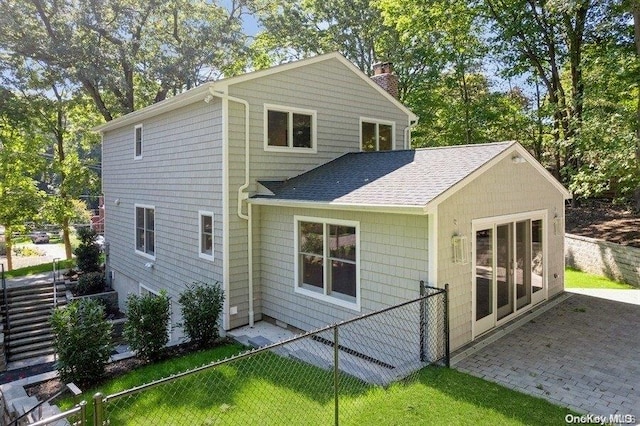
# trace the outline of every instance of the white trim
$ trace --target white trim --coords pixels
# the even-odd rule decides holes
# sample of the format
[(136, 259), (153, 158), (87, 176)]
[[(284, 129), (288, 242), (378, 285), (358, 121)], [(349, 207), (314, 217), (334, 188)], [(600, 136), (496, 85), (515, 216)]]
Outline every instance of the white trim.
[[(295, 107), (264, 103), (263, 108), (263, 146), (265, 151), (271, 152), (304, 153), (317, 153), (317, 111)], [(272, 146), (268, 144), (268, 111), (284, 112), (288, 114), (287, 140), (289, 144), (293, 144), (293, 114), (307, 115), (311, 117), (311, 127), (310, 131), (311, 143), (311, 148), (295, 147), (291, 145), (286, 147), (282, 146)]]
[(229, 301), (230, 295), (230, 266), (229, 255), (230, 251), (229, 242), (230, 238), (229, 231), (230, 216), (229, 209), (229, 137), (229, 101), (226, 97), (222, 99), (222, 118), (221, 122), (222, 128), (222, 191), (222, 222), (223, 239), (222, 244), (223, 283), (224, 297), (223, 305), (222, 326), (225, 331), (230, 329)]
[(428, 281), (430, 286), (436, 287), (440, 287), (438, 281), (438, 217), (437, 213), (433, 213), (428, 216), (428, 263)]
[(133, 112), (93, 128), (92, 131), (99, 132), (109, 131), (162, 113), (167, 112), (198, 101), (204, 100), (207, 96), (210, 87), (215, 87), (225, 90), (228, 86), (263, 77), (321, 62), (335, 59), (343, 64), (376, 91), (409, 117), (410, 120), (418, 120), (417, 116), (405, 106), (383, 89), (347, 59), (337, 52), (334, 52), (280, 65), (264, 70), (256, 71), (214, 82), (205, 83), (197, 87), (165, 100)]
[[(134, 242), (134, 247), (135, 253), (151, 260), (156, 260), (157, 242), (156, 209), (154, 205), (140, 204), (135, 203), (134, 206), (134, 211), (133, 226), (134, 230), (133, 234)], [(145, 210), (144, 216), (146, 221), (146, 209), (153, 209), (154, 219), (154, 255), (138, 250), (137, 245), (137, 208), (141, 208)], [(145, 245), (146, 243), (146, 222), (145, 224)]]
[(324, 202), (297, 200), (286, 200), (266, 198), (251, 198), (247, 201), (252, 204), (260, 205), (286, 207), (320, 209), (373, 212), (402, 214), (419, 215), (427, 215), (426, 209), (421, 206), (414, 206), (383, 204), (369, 204), (351, 203), (329, 202)]
[[(548, 266), (549, 260), (548, 243), (549, 237), (547, 233), (549, 218), (547, 209), (475, 219), (471, 220), (471, 246), (472, 250), (471, 273), (472, 278), (471, 283), (472, 306), (471, 313), (471, 324), (472, 340), (485, 333), (511, 320), (528, 311), (539, 303), (548, 299), (548, 289), (549, 285)], [(535, 302), (532, 289), (530, 303), (518, 309), (516, 291), (513, 295), (513, 311), (501, 319), (497, 319), (497, 295), (492, 281), (492, 312), (489, 316), (493, 325), (487, 329), (478, 332), (476, 328), (476, 263), (477, 257), (476, 232), (485, 229), (490, 229), (492, 233), (492, 252), (493, 272), (497, 271), (496, 256), (497, 225), (512, 225), (524, 220), (532, 221), (541, 220), (543, 229), (543, 284), (542, 297)]]
[(396, 122), (392, 121), (360, 116), (359, 119), (359, 141), (360, 151), (363, 151), (362, 136), (363, 138), (362, 129), (362, 124), (366, 122), (366, 123), (375, 124), (376, 128), (375, 132), (376, 134), (376, 147), (375, 151), (380, 151), (379, 144), (379, 125), (386, 125), (391, 126), (392, 139), (391, 144), (391, 151), (396, 150)]
[[(199, 258), (211, 261), (215, 261), (215, 222), (214, 213), (210, 211), (206, 211), (200, 210), (198, 213), (198, 227), (199, 231), (198, 240), (198, 254)], [(210, 216), (212, 223), (211, 233), (212, 241), (211, 255), (202, 252), (202, 245), (203, 243), (202, 236), (203, 238), (202, 220), (204, 216)]]
[[(143, 158), (144, 150), (144, 130), (143, 125), (141, 122), (140, 124), (136, 124), (134, 127), (134, 160), (139, 160)], [(137, 149), (137, 137), (138, 129), (140, 129), (140, 153), (138, 156)]]
[[(360, 222), (318, 217), (314, 217), (295, 215), (293, 223), (294, 229), (294, 292), (300, 294), (326, 302), (360, 312), (361, 310), (361, 293), (360, 270), (361, 265), (360, 256)], [(328, 249), (326, 242), (328, 225), (336, 225), (354, 227), (356, 235), (356, 259), (355, 263), (356, 271), (356, 290), (355, 303), (338, 297), (327, 294), (327, 287), (329, 268), (327, 268), (327, 263), (329, 258)], [(299, 284), (299, 274), (300, 270), (299, 261), (299, 222), (309, 222), (322, 224), (324, 237), (323, 244), (323, 270), (324, 274), (323, 283), (324, 283), (322, 293), (303, 288)]]

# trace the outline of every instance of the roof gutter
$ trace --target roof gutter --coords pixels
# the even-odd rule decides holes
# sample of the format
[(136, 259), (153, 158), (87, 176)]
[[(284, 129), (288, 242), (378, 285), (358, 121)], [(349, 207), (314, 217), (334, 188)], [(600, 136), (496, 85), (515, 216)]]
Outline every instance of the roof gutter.
[(231, 96), (224, 92), (216, 91), (214, 87), (209, 87), (209, 95), (242, 104), (245, 110), (245, 179), (243, 184), (238, 188), (237, 201), (237, 215), (242, 219), (247, 221), (248, 230), (247, 243), (248, 269), (248, 283), (249, 323), (250, 327), (254, 327), (253, 266), (253, 236), (252, 211), (249, 205), (247, 209), (247, 214), (244, 214), (242, 210), (243, 201), (248, 200), (248, 194), (246, 191), (250, 183), (250, 137), (249, 133), (250, 129), (249, 103), (245, 100), (240, 98)]
[(261, 197), (259, 198), (250, 198), (247, 203), (258, 205), (287, 207), (302, 208), (337, 210), (362, 211), (380, 213), (404, 214), (417, 215), (425, 215), (429, 213), (428, 209), (428, 205), (424, 206), (397, 205), (387, 204), (370, 204), (348, 203), (333, 202), (294, 200)]
[(419, 119), (420, 118), (417, 118), (414, 120), (409, 119), (409, 124), (404, 130), (404, 149), (411, 149), (411, 130), (417, 126)]

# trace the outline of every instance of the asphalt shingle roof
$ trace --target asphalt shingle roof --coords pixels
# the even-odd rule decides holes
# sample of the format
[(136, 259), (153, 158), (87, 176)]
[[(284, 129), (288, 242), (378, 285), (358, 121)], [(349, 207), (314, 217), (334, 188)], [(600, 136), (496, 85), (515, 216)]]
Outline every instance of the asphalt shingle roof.
[(344, 204), (386, 205), (403, 206), (425, 206), (436, 197), (512, 146), (515, 142), (496, 143), (394, 151), (349, 153), (303, 174), (284, 181), (261, 181), (274, 195), (260, 197), (278, 200), (322, 202), (336, 202)]

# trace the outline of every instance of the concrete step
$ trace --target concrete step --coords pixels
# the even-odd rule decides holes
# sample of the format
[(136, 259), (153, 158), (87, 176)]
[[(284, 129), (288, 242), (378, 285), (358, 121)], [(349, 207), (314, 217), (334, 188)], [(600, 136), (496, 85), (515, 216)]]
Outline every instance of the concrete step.
[[(53, 283), (45, 283), (43, 284), (25, 285), (23, 286), (8, 288), (7, 293), (8, 298), (25, 295), (43, 293), (49, 292), (53, 292)], [(64, 292), (66, 289), (66, 285), (63, 283), (59, 283), (56, 287), (57, 292)]]
[(48, 340), (38, 341), (17, 346), (8, 346), (7, 351), (9, 361), (15, 360), (15, 357), (21, 354), (25, 353), (53, 348), (51, 339)]
[(45, 347), (38, 349), (34, 349), (19, 353), (15, 354), (11, 354), (7, 357), (9, 362), (13, 362), (22, 360), (32, 358), (49, 355), (50, 355), (56, 352), (52, 346), (47, 346), (49, 347)]
[(17, 301), (10, 301), (8, 307), (10, 313), (20, 309), (21, 308), (37, 307), (44, 306), (48, 306), (53, 307), (54, 301), (54, 297), (47, 295), (47, 297), (39, 297), (31, 299), (25, 299)]
[(47, 323), (39, 323), (40, 325), (39, 327), (35, 327), (31, 329), (18, 331), (12, 330), (11, 333), (5, 335), (10, 342), (18, 340), (25, 338), (33, 337), (44, 334), (51, 334), (51, 326)]
[(29, 336), (16, 339), (11, 338), (8, 342), (8, 346), (7, 351), (10, 354), (17, 353), (23, 347), (35, 344), (47, 342), (51, 346), (54, 337), (50, 330), (42, 330), (40, 333)]
[(32, 331), (38, 331), (44, 329), (50, 329), (51, 327), (48, 320), (36, 322), (30, 322), (20, 325), (15, 325), (11, 322), (11, 330), (6, 330), (5, 335), (12, 337), (17, 335), (19, 336), (22, 334), (28, 333)]
[(33, 322), (35, 322), (34, 318), (38, 318), (40, 322), (41, 320), (48, 321), (50, 316), (53, 311), (53, 306), (46, 306), (42, 307), (29, 309), (23, 309), (16, 312), (9, 312), (8, 318), (10, 327), (13, 327), (17, 325), (27, 324)]

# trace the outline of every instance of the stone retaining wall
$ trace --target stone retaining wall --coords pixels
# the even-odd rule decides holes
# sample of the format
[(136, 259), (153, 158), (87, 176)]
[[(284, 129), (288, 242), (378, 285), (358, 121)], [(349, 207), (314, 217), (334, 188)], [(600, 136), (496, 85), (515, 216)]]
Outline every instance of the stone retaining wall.
[(615, 280), (624, 282), (640, 288), (640, 249), (596, 239), (570, 234), (565, 234), (565, 256), (566, 266), (575, 268), (593, 274), (605, 276)]

